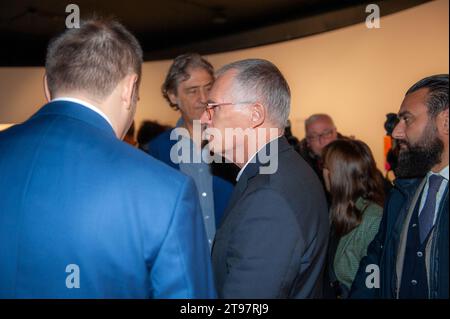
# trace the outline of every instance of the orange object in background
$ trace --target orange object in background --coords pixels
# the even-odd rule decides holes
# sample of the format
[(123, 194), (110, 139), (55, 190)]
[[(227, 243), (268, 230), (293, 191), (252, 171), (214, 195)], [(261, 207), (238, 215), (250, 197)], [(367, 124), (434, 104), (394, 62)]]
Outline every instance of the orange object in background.
[(392, 138), (393, 137), (385, 135), (387, 136), (384, 136), (384, 156), (385, 164), (384, 166), (386, 171), (390, 171), (391, 169), (390, 165), (387, 161), (387, 155), (389, 151), (392, 147)]

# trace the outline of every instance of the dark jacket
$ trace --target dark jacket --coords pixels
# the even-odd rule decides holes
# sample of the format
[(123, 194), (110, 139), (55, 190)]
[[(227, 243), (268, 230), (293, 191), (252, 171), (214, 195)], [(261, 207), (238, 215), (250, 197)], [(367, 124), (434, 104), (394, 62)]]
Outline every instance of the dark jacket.
[[(362, 259), (358, 272), (352, 286), (350, 298), (396, 298), (397, 283), (396, 264), (396, 256), (403, 225), (407, 215), (410, 204), (421, 182), (421, 179), (415, 179), (405, 180), (398, 179), (395, 184), (386, 203), (379, 231), (369, 246), (367, 256)], [(430, 298), (448, 298), (449, 294), (449, 280), (448, 276), (449, 272), (448, 255), (449, 255), (448, 190), (448, 186), (439, 209), (432, 240), (433, 244), (431, 249), (429, 286)], [(366, 287), (366, 279), (370, 272), (366, 272), (366, 267), (372, 264), (378, 266), (380, 271), (380, 288), (370, 288)]]
[(272, 174), (261, 174), (260, 169), (263, 165), (258, 157), (266, 148), (259, 152), (255, 162), (250, 162), (239, 179), (221, 225), (217, 232), (213, 248), (213, 264), (219, 298), (320, 298), (322, 294), (322, 283), (323, 267), (325, 260), (329, 226), (326, 200), (323, 190), (317, 177), (312, 170), (292, 148), (284, 137), (277, 139), (279, 148), (277, 149), (278, 169)]

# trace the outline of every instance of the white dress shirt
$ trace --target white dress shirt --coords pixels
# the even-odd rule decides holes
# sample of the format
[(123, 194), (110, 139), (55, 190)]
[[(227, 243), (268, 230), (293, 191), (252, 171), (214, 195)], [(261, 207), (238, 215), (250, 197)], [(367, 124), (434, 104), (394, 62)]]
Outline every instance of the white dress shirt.
[(238, 174), (236, 178), (236, 181), (239, 181), (240, 178), (245, 169), (249, 163), (253, 161), (253, 160), (256, 156), (265, 146), (269, 144), (276, 139), (280, 138), (281, 136), (281, 135), (272, 139), (268, 142), (259, 148), (245, 164), (241, 169)]
[(51, 102), (58, 101), (67, 101), (76, 103), (88, 108), (95, 112), (104, 118), (109, 124), (113, 129), (113, 126), (111, 122), (108, 118), (105, 113), (95, 106), (83, 100), (77, 99), (78, 98), (65, 97), (62, 97), (51, 100)]

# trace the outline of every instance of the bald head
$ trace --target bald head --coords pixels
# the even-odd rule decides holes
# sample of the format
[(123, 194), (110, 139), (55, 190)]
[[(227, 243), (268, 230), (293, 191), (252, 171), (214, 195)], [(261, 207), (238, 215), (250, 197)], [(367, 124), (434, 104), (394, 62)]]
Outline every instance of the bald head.
[(327, 114), (322, 113), (320, 114), (314, 114), (309, 117), (305, 120), (305, 132), (307, 132), (309, 126), (310, 126), (316, 122), (321, 122), (329, 124), (334, 127), (334, 123), (331, 117)]

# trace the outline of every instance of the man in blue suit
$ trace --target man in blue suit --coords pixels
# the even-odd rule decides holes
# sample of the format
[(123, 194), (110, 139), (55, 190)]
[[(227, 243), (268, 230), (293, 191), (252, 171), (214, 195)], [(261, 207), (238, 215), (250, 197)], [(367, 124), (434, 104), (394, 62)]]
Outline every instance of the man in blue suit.
[(46, 60), (45, 93), (50, 102), (27, 121), (0, 133), (0, 269), (0, 298), (215, 298), (209, 253), (195, 187), (190, 179), (118, 139), (123, 137), (130, 126), (135, 112), (142, 66), (142, 51), (136, 39), (119, 23), (109, 20), (89, 20), (78, 29), (68, 30), (50, 44)]
[(214, 81), (214, 73), (213, 66), (205, 59), (198, 54), (188, 53), (176, 57), (168, 71), (165, 81), (162, 87), (162, 94), (172, 108), (179, 111), (181, 115), (176, 128), (166, 131), (151, 141), (146, 148), (149, 154), (193, 178), (196, 186), (204, 221), (208, 242), (211, 249), (217, 227), (220, 225), (223, 214), (228, 204), (233, 188), (233, 182), (237, 172), (237, 167), (231, 163), (219, 163), (210, 157), (208, 148), (202, 148), (200, 117), (205, 110), (208, 94)]

